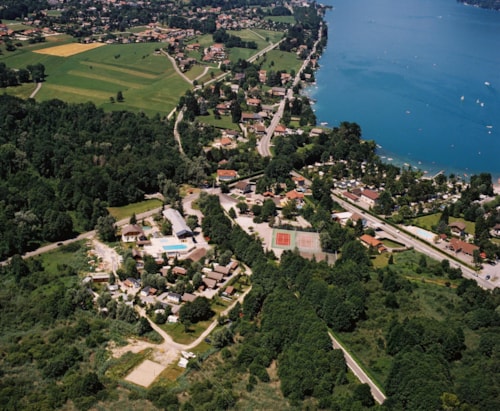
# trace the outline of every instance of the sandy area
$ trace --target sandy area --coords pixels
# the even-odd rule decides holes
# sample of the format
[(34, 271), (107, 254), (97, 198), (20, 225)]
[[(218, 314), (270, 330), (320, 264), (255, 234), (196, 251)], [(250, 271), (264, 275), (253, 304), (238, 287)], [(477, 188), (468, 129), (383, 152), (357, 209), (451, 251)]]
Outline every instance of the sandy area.
[(157, 363), (150, 360), (145, 360), (128, 375), (125, 380), (141, 386), (148, 387), (156, 378), (166, 367), (166, 366)]

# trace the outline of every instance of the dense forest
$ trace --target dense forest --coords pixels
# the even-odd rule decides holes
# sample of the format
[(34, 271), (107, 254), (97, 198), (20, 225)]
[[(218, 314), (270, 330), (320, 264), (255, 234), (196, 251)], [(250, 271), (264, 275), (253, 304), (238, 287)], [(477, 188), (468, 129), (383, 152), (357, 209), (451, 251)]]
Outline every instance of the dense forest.
[[(345, 410), (372, 405), (374, 400), (364, 397), (363, 401), (355, 395), (337, 397), (335, 388), (348, 383), (345, 377), (345, 366), (331, 349), (326, 326), (348, 339), (362, 339), (362, 345), (370, 347), (384, 357), (386, 370), (380, 374), (388, 399), (384, 406), (391, 410), (418, 410), (441, 409), (488, 410), (499, 408), (500, 316), (496, 309), (500, 302), (500, 293), (482, 290), (473, 280), (461, 280), (454, 289), (450, 285), (421, 287), (405, 278), (410, 273), (423, 281), (430, 275), (439, 278), (445, 276), (456, 282), (461, 273), (450, 266), (449, 261), (432, 262), (423, 255), (408, 267), (402, 262), (375, 269), (365, 248), (351, 238), (357, 227), (343, 228), (336, 226), (338, 237), (345, 239), (340, 245), (340, 257), (334, 265), (304, 259), (296, 252), (285, 252), (279, 265), (272, 260), (272, 255), (264, 256), (258, 240), (252, 239), (235, 225), (230, 236), (225, 235), (232, 225), (220, 208), (217, 197), (202, 198), (201, 204), (204, 214), (203, 228), (223, 251), (227, 248), (253, 268), (252, 290), (233, 319), (238, 322), (234, 331), (243, 335), (241, 346), (236, 349), (234, 365), (266, 382), (266, 368), (276, 360), (282, 394), (293, 403), (314, 398), (319, 408)], [(442, 296), (437, 309), (432, 309), (439, 292)], [(361, 337), (369, 328), (376, 338)]]
[(165, 180), (169, 179), (178, 183), (190, 180), (191, 173), (188, 163), (178, 155), (178, 148), (174, 142), (171, 125), (156, 117), (151, 119), (143, 115), (126, 112), (107, 113), (96, 108), (92, 103), (80, 104), (68, 104), (58, 100), (38, 103), (2, 95), (0, 101), (0, 218), (2, 234), (0, 241), (0, 258), (27, 251), (45, 241), (54, 241), (70, 237), (76, 231), (93, 229), (99, 217), (107, 214), (105, 206), (117, 206), (143, 200), (144, 194), (158, 191)]

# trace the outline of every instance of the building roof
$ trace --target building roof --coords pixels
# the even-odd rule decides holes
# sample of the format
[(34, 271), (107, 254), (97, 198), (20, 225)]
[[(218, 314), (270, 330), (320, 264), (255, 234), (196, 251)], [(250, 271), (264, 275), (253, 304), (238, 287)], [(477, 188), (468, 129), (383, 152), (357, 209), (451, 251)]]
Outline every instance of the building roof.
[(286, 193), (286, 198), (291, 200), (302, 199), (304, 198), (304, 194), (296, 191), (297, 190), (292, 190)]
[(135, 224), (130, 224), (122, 228), (122, 235), (125, 236), (134, 236), (143, 234), (143, 232), (142, 228)]
[(186, 275), (187, 271), (185, 268), (177, 266), (176, 266), (172, 269), (172, 273), (178, 275)]
[(241, 180), (243, 181), (239, 181), (235, 184), (235, 188), (242, 191), (251, 191), (251, 186), (249, 182), (247, 181)]
[(370, 235), (366, 234), (365, 234), (360, 237), (360, 240), (370, 246), (377, 248), (382, 245), (382, 242), (379, 240)]
[(226, 266), (221, 265), (217, 265), (214, 267), (214, 271), (218, 273), (220, 273), (224, 275), (228, 275), (230, 272), (230, 268)]
[(221, 273), (216, 272), (212, 271), (208, 273), (207, 273), (206, 277), (210, 279), (211, 279), (215, 280), (219, 282), (223, 280), (224, 275)]
[(461, 231), (464, 231), (466, 228), (466, 224), (464, 222), (456, 221), (457, 222), (452, 222), (447, 225), (451, 228), (455, 228)]
[(172, 223), (172, 229), (174, 234), (178, 237), (186, 236), (187, 235), (191, 236), (194, 234), (191, 230), (187, 225), (184, 219), (181, 215), (176, 209), (168, 208), (163, 211), (163, 216), (167, 219)]
[(202, 280), (206, 287), (213, 289), (216, 287), (217, 283), (217, 281), (213, 279), (205, 277)]
[(472, 255), (475, 250), (479, 250), (479, 247), (473, 244), (468, 243), (464, 241), (460, 240), (456, 238), (452, 238), (450, 241), (450, 248), (457, 252), (461, 251), (465, 254)]
[(342, 193), (343, 196), (348, 199), (355, 202), (359, 200), (359, 197), (354, 194), (351, 193), (347, 191), (346, 191)]
[(217, 176), (220, 177), (231, 177), (235, 178), (237, 176), (237, 172), (234, 170), (218, 169), (217, 172)]
[(285, 133), (287, 129), (286, 128), (284, 125), (280, 124), (278, 124), (275, 128), (275, 132), (281, 133)]
[(182, 296), (182, 301), (187, 302), (193, 302), (197, 297), (196, 295), (189, 293), (184, 293)]
[(378, 193), (372, 190), (366, 189), (362, 191), (361, 195), (370, 199), (374, 201), (375, 201), (378, 199), (379, 195)]

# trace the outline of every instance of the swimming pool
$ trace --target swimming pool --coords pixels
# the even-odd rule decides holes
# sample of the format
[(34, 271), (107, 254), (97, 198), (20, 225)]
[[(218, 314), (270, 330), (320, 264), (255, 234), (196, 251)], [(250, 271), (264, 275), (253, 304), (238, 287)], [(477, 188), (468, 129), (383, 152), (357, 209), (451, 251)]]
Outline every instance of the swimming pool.
[(415, 235), (429, 242), (433, 242), (436, 236), (436, 234), (418, 227), (412, 227), (408, 230), (412, 232), (415, 234)]
[(182, 251), (187, 249), (188, 248), (187, 245), (183, 244), (177, 244), (173, 245), (166, 245), (162, 246), (163, 250), (166, 251)]

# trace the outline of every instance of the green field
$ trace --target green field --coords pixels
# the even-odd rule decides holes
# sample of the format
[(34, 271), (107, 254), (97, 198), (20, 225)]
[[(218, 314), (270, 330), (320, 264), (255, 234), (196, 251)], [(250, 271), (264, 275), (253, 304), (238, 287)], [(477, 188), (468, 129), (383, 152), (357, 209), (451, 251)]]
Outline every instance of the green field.
[[(441, 218), (441, 213), (433, 214), (413, 219), (413, 224), (430, 231), (432, 231), (432, 226), (436, 226), (439, 222), (440, 216)], [(456, 218), (449, 216), (449, 223), (456, 222), (463, 222), (466, 226), (466, 233), (473, 235), (475, 234), (475, 223), (466, 220), (462, 218)]]
[(222, 116), (219, 120), (214, 117), (210, 109), (210, 115), (206, 116), (200, 116), (196, 119), (201, 123), (207, 124), (222, 129), (229, 129), (238, 131), (240, 130), (238, 124), (233, 123), (231, 116)]
[[(11, 54), (5, 55), (0, 59), (10, 67), (20, 68), (40, 62), (45, 65), (47, 78), (35, 99), (41, 101), (57, 98), (65, 101), (80, 103), (90, 101), (106, 110), (121, 110), (142, 111), (149, 115), (169, 113), (176, 105), (180, 96), (191, 86), (179, 77), (166, 57), (153, 53), (161, 45), (154, 43), (141, 43), (126, 45), (108, 45), (69, 57), (60, 57), (33, 53), (34, 48), (22, 48)], [(112, 103), (110, 97), (116, 99), (117, 91), (122, 91), (125, 100), (120, 103)], [(41, 44), (37, 48), (52, 47), (54, 42)]]
[(294, 16), (267, 16), (265, 19), (269, 21), (272, 21), (280, 23), (293, 24), (295, 23), (295, 19)]
[(285, 68), (289, 73), (292, 69), (296, 71), (300, 68), (302, 64), (302, 60), (297, 57), (295, 53), (277, 50), (275, 49), (266, 53), (265, 57), (256, 61), (260, 62), (264, 59), (263, 63), (261, 67), (262, 70), (279, 70)]
[(253, 29), (253, 33), (254, 32), (260, 35), (265, 38), (268, 38), (270, 42), (275, 43), (282, 39), (284, 37), (284, 33), (280, 31), (272, 31), (260, 29)]
[(109, 207), (108, 210), (111, 215), (118, 221), (130, 217), (134, 214), (138, 215), (142, 213), (162, 206), (162, 202), (157, 199), (151, 199), (136, 203), (135, 203), (120, 207)]

